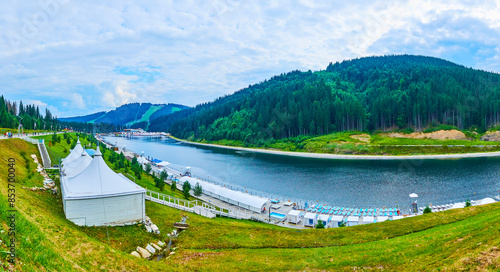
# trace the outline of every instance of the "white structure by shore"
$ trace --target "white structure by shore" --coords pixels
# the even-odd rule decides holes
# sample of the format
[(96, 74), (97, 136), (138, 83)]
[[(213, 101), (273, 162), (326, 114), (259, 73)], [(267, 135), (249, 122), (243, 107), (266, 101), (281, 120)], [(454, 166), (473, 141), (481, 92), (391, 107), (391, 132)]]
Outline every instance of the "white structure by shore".
[[(101, 226), (129, 224), (141, 221), (145, 219), (145, 189), (144, 189), (122, 175), (116, 173), (106, 165), (98, 148), (90, 164), (76, 176), (61, 176), (61, 189), (63, 200), (64, 211), (67, 219), (81, 226)], [(67, 158), (77, 159), (73, 152), (79, 152), (78, 156), (83, 156), (76, 147)]]
[(227, 188), (204, 181), (190, 177), (185, 176), (178, 179), (181, 185), (188, 181), (193, 189), (196, 183), (198, 183), (202, 186), (203, 192), (205, 194), (228, 203), (234, 205), (250, 210), (254, 212), (260, 213), (262, 209), (268, 200), (268, 199), (256, 196), (250, 194), (232, 190)]

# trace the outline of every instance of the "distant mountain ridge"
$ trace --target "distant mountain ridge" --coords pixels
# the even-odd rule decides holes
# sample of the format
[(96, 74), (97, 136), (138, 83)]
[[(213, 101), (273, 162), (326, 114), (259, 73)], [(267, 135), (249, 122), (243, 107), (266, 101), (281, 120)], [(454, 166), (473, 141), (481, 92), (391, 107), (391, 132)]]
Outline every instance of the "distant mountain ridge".
[(114, 110), (106, 112), (99, 112), (83, 116), (63, 118), (59, 118), (60, 121), (68, 122), (91, 123), (105, 123), (123, 126), (129, 126), (134, 127), (139, 125), (146, 128), (150, 120), (163, 116), (188, 108), (187, 106), (176, 104), (170, 104), (135, 103), (131, 103), (120, 106)]
[(227, 140), (238, 141), (250, 146), (261, 146), (268, 142), (278, 139), (329, 134), (333, 132), (352, 130), (365, 131), (383, 131), (399, 129), (409, 131), (420, 131), (433, 126), (446, 125), (478, 132), (500, 125), (500, 74), (468, 68), (439, 58), (409, 55), (392, 55), (359, 58), (329, 64), (325, 70), (304, 72), (296, 71), (281, 74), (207, 103), (201, 104), (186, 110), (152, 120), (149, 126), (149, 131), (166, 131), (177, 137), (184, 139), (214, 141)]

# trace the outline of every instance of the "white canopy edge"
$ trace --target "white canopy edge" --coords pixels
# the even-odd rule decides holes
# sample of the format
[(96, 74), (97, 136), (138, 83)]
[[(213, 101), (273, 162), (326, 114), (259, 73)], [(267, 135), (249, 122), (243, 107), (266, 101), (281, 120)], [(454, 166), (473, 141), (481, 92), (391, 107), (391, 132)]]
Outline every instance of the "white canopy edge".
[(229, 189), (224, 187), (194, 178), (185, 176), (179, 179), (182, 184), (186, 181), (190, 183), (193, 188), (197, 182), (200, 184), (203, 190), (223, 197), (255, 208), (259, 210), (268, 202), (268, 199), (256, 196), (246, 193)]

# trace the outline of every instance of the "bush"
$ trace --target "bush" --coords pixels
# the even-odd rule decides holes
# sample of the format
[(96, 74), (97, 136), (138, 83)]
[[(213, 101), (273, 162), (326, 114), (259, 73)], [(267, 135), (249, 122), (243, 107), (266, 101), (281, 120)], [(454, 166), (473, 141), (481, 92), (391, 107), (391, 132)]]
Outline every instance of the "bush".
[(149, 174), (151, 172), (152, 168), (150, 164), (146, 164), (145, 168), (145, 172)]
[(164, 180), (159, 179), (155, 177), (154, 179), (155, 185), (160, 191), (164, 191), (163, 190), (165, 186), (165, 184)]
[(177, 189), (176, 185), (176, 181), (172, 181), (171, 188), (172, 191), (175, 191)]
[(203, 191), (202, 186), (197, 182), (193, 190), (195, 196), (201, 196)]
[(423, 214), (432, 213), (432, 211), (430, 207), (428, 206), (427, 205), (425, 209), (424, 207)]
[(183, 194), (186, 199), (189, 199), (191, 187), (190, 183), (187, 181), (186, 180), (183, 184)]
[(472, 206), (471, 202), (468, 198), (465, 203), (465, 207), (468, 207)]
[(320, 221), (316, 224), (315, 228), (318, 229), (324, 229), (325, 227), (322, 220), (318, 220)]
[(164, 169), (160, 174), (160, 179), (165, 180), (167, 179), (168, 175), (168, 174)]

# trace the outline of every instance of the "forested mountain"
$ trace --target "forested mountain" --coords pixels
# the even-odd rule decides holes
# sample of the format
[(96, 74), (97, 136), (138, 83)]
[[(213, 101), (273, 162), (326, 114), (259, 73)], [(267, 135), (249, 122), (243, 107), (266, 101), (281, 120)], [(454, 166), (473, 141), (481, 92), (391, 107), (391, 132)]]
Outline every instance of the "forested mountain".
[(162, 104), (140, 103), (132, 103), (130, 104), (126, 104), (108, 112), (100, 112), (84, 116), (61, 118), (59, 120), (66, 122), (95, 123), (104, 123), (125, 126), (133, 126), (137, 124), (143, 125), (143, 128), (146, 128), (150, 119), (170, 114), (174, 112), (179, 111), (188, 107), (182, 105), (172, 104)]
[(224, 139), (239, 140), (252, 144), (270, 139), (277, 139), (305, 135), (317, 135), (346, 130), (369, 130), (408, 129), (421, 130), (432, 125), (443, 124), (452, 125), (462, 129), (475, 128), (483, 130), (500, 122), (500, 75), (464, 67), (444, 60), (431, 57), (405, 55), (366, 57), (328, 65), (326, 70), (315, 72), (305, 72), (295, 71), (279, 75), (208, 103), (155, 119), (150, 124), (149, 131), (167, 131), (181, 138), (205, 139), (211, 141)]
[(0, 97), (0, 128), (8, 128), (17, 129), (19, 126), (19, 122), (21, 119), (21, 123), (24, 129), (34, 129), (36, 124), (36, 130), (47, 129), (58, 129), (59, 125), (57, 120), (47, 108), (45, 111), (45, 115), (42, 115), (38, 106), (34, 105), (23, 105), (21, 100), (18, 106), (16, 102), (11, 102), (5, 99), (2, 94)]

